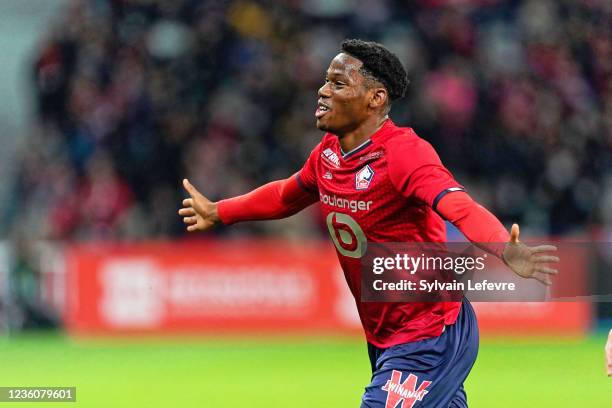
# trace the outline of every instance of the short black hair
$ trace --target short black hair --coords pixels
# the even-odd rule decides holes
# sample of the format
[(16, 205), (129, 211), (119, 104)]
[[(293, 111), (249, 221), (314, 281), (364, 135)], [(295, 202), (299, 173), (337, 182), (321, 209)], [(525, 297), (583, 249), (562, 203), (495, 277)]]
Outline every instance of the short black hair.
[(359, 39), (346, 39), (341, 44), (341, 51), (361, 61), (363, 65), (360, 70), (364, 76), (371, 77), (384, 85), (388, 92), (391, 100), (396, 100), (405, 96), (409, 82), (407, 76), (407, 74), (398, 57), (382, 45), (375, 42), (364, 41)]

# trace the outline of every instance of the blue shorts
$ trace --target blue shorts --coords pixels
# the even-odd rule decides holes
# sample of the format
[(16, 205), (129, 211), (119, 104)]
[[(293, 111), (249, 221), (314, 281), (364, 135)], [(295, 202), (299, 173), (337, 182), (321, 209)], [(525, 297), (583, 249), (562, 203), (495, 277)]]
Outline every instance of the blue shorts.
[(368, 351), (373, 372), (371, 382), (366, 388), (362, 399), (361, 408), (411, 408), (416, 407), (439, 408), (467, 408), (467, 400), (463, 385), (476, 359), (479, 339), (476, 317), (472, 307), (468, 301), (464, 300), (456, 322), (452, 325), (446, 327), (441, 336), (420, 341), (401, 344), (382, 350), (368, 343)]

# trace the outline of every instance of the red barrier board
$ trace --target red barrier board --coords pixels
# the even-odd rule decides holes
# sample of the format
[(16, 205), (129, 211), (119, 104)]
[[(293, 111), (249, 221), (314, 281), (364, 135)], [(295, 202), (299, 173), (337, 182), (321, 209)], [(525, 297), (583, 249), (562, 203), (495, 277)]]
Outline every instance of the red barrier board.
[[(84, 334), (139, 333), (166, 334), (192, 332), (207, 333), (229, 332), (248, 333), (274, 332), (285, 333), (360, 333), (360, 325), (353, 299), (349, 292), (332, 246), (326, 243), (307, 243), (295, 244), (279, 241), (205, 241), (194, 243), (164, 243), (75, 245), (66, 249), (66, 299), (65, 322), (70, 332)], [(499, 334), (578, 335), (584, 333), (591, 324), (591, 309), (588, 303), (523, 303), (480, 303), (475, 305), (482, 334)]]
[(66, 323), (69, 330), (80, 332), (151, 332), (166, 333), (174, 331), (286, 331), (293, 332), (358, 330), (359, 322), (355, 320), (356, 309), (345, 285), (333, 249), (328, 245), (315, 243), (292, 245), (281, 242), (224, 242), (212, 241), (195, 244), (155, 243), (128, 245), (85, 245), (70, 247), (67, 252), (67, 298)]

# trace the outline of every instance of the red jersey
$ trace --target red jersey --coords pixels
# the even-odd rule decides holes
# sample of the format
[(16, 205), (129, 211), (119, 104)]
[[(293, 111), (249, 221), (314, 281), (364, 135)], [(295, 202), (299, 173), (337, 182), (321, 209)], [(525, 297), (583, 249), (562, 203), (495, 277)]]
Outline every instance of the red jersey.
[(397, 127), (390, 119), (363, 144), (349, 152), (342, 152), (337, 136), (328, 133), (314, 149), (298, 175), (298, 181), (304, 189), (318, 194), (321, 208), (348, 284), (357, 304), (358, 311), (368, 342), (381, 348), (438, 336), (442, 333), (444, 326), (455, 322), (460, 308), (460, 302), (402, 303), (360, 302), (361, 267), (360, 258), (365, 252), (368, 242), (444, 242), (446, 238), (445, 223), (435, 211), (436, 203), (448, 192), (463, 189), (443, 165), (432, 146), (416, 135), (412, 129)]

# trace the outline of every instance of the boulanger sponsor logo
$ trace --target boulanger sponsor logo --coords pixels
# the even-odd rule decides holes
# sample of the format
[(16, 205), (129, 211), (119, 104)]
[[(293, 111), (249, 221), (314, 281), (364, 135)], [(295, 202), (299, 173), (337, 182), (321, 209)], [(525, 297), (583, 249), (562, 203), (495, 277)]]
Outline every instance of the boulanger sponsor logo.
[(350, 215), (337, 212), (330, 212), (326, 218), (326, 222), (330, 236), (336, 248), (341, 255), (353, 258), (361, 258), (367, 250), (367, 240), (363, 231), (357, 222)]
[(324, 159), (328, 162), (336, 167), (340, 167), (340, 161), (338, 155), (335, 153), (329, 148), (328, 148), (323, 151), (321, 157)]
[(355, 186), (356, 190), (363, 190), (368, 189), (372, 180), (374, 176), (374, 172), (370, 166), (367, 165), (357, 172), (355, 178)]
[(404, 382), (401, 382), (402, 372), (393, 369), (391, 377), (381, 389), (387, 392), (387, 398), (385, 408), (413, 408), (417, 401), (422, 401), (425, 396), (428, 392), (426, 389), (431, 383), (431, 381), (423, 381), (417, 388), (418, 376), (410, 373)]
[(348, 209), (354, 213), (358, 211), (369, 211), (373, 201), (351, 200), (331, 195), (324, 194), (320, 192), (320, 201), (324, 204), (337, 208), (344, 209)]

